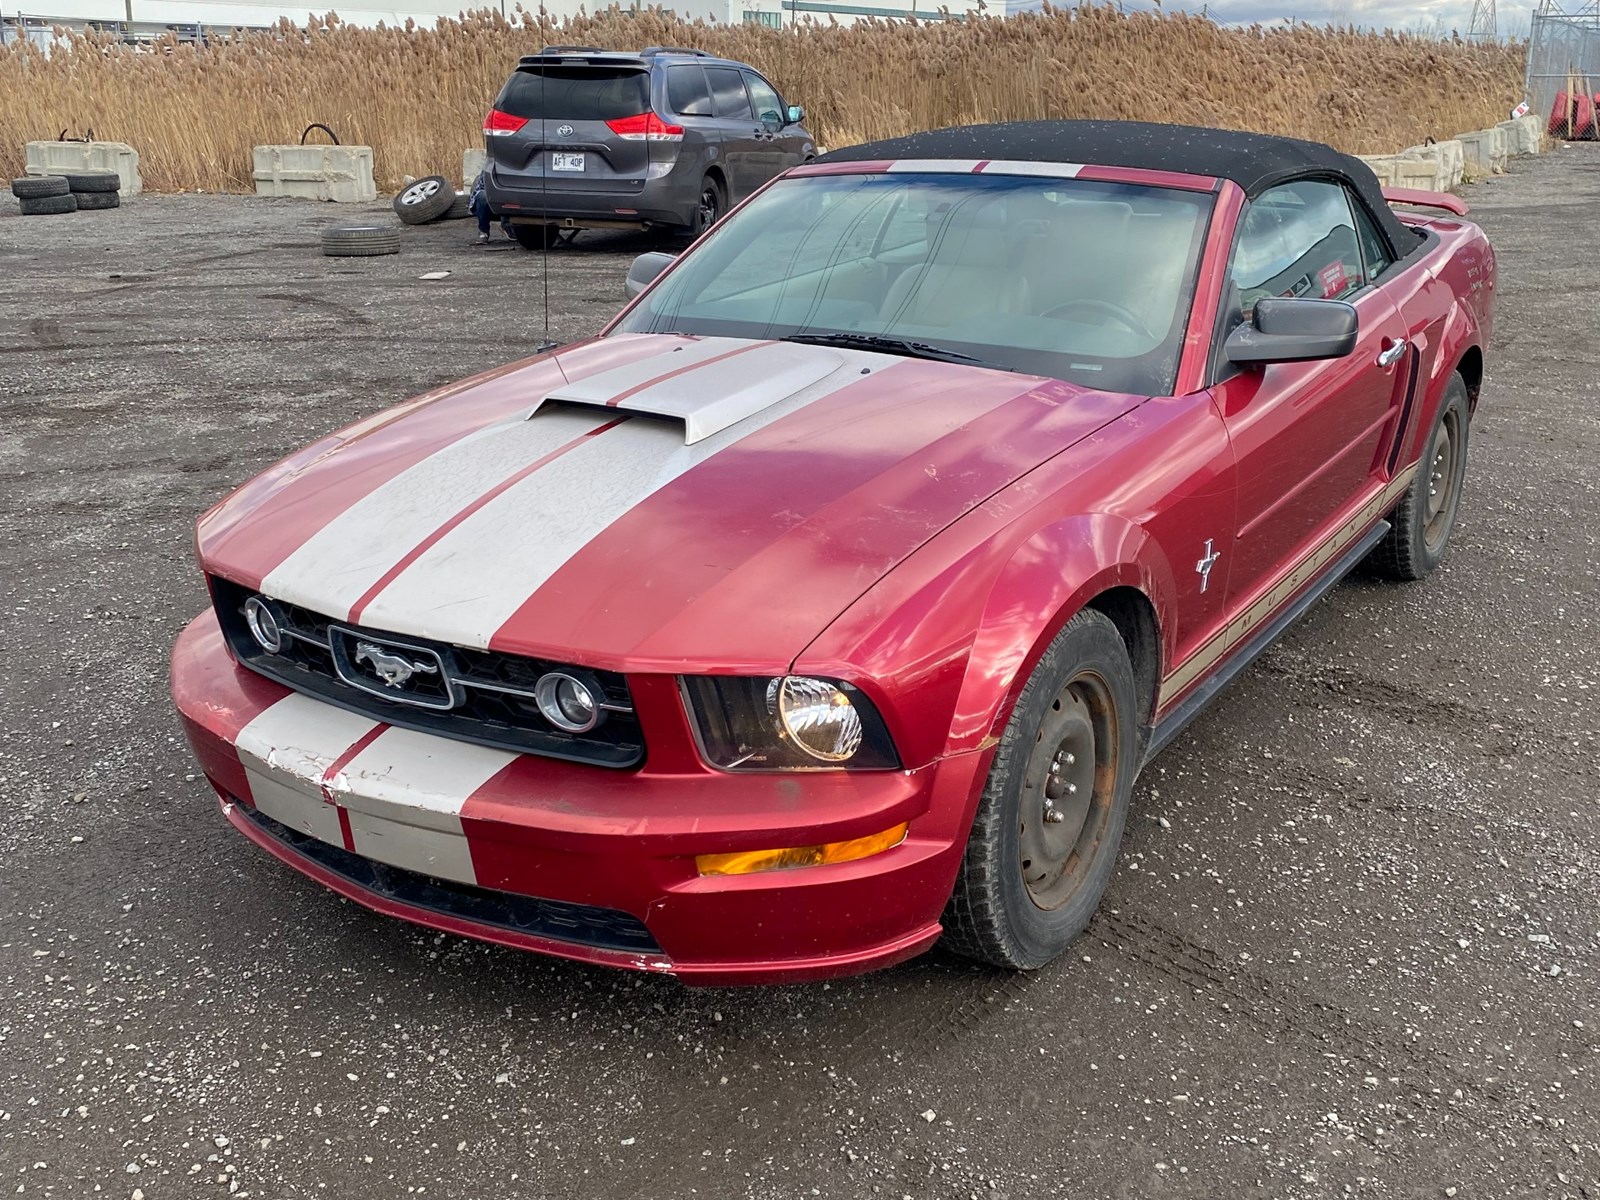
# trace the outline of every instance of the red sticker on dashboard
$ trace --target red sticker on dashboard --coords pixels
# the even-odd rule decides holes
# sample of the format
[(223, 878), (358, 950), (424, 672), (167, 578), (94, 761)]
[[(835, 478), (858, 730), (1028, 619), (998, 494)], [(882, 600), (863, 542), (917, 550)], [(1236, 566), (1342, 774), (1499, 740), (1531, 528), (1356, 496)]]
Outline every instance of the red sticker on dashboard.
[(1317, 276), (1322, 286), (1322, 298), (1331, 298), (1342, 294), (1346, 289), (1348, 278), (1344, 265), (1341, 261), (1335, 261), (1322, 269)]

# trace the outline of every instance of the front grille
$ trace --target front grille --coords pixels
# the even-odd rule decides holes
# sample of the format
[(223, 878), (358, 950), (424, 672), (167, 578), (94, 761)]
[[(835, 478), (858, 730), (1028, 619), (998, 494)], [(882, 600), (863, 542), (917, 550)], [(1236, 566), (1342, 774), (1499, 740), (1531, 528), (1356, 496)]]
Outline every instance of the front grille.
[[(240, 663), (293, 689), (396, 726), (514, 751), (615, 768), (632, 768), (644, 761), (645, 745), (625, 677), (617, 673), (574, 668), (566, 664), (463, 647), (351, 625), (278, 600), (269, 602), (284, 635), (280, 651), (268, 653), (250, 632), (244, 613), (245, 603), (257, 593), (214, 575), (210, 580), (219, 622), (230, 647)], [(599, 690), (603, 714), (600, 723), (584, 733), (569, 733), (558, 728), (541, 714), (533, 695), (536, 682), (551, 670), (579, 672)], [(424, 668), (405, 682), (402, 700), (385, 698), (383, 684), (353, 662), (366, 637), (383, 649), (398, 649)]]
[(630, 914), (617, 910), (506, 893), (438, 879), (418, 872), (379, 863), (295, 830), (242, 803), (235, 810), (300, 857), (315, 863), (368, 892), (435, 913), (531, 935), (594, 948), (632, 952), (660, 953), (660, 946), (644, 924)]

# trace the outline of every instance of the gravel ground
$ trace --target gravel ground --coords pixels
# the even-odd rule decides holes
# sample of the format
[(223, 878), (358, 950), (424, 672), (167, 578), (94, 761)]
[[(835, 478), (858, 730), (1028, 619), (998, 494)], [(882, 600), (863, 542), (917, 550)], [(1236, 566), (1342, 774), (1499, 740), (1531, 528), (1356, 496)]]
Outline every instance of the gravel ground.
[[(1586, 239), (1600, 193), (1600, 146), (1563, 149), (1469, 194), (1501, 252), (1500, 327), (1476, 424), (1462, 521), (1446, 567), (1427, 584), (1400, 588), (1358, 578), (1340, 586), (1159, 759), (1139, 785), (1122, 863), (1101, 915), (1067, 960), (1031, 976), (1002, 976), (936, 953), (891, 972), (831, 985), (716, 993), (489, 948), (369, 914), (276, 865), (229, 830), (190, 761), (165, 692), (166, 653), (179, 627), (205, 603), (189, 534), (197, 512), (290, 448), (416, 391), (518, 357), (543, 335), (541, 260), (507, 246), (473, 250), (469, 223), (409, 229), (397, 258), (324, 260), (314, 246), (332, 210), (308, 204), (211, 197), (140, 198), (113, 212), (28, 220), (0, 204), (0, 649), (0, 1191), (34, 1196), (851, 1197), (1600, 1196), (1600, 822), (1597, 793), (1600, 328)], [(625, 262), (646, 240), (592, 235), (548, 258), (552, 337), (589, 334), (619, 305)]]

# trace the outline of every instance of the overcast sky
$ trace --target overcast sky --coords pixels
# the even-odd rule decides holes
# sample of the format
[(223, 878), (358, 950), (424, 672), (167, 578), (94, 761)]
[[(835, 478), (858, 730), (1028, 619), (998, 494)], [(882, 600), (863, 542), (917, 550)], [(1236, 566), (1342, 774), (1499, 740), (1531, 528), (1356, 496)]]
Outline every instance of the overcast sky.
[[(1475, 0), (1274, 0), (1162, 0), (1166, 11), (1184, 10), (1198, 12), (1205, 8), (1210, 16), (1227, 24), (1275, 23), (1291, 18), (1322, 25), (1334, 21), (1370, 27), (1414, 30), (1467, 32)], [(1500, 33), (1526, 35), (1533, 0), (1498, 0)], [(1155, 7), (1153, 0), (1121, 0), (1126, 9), (1149, 9)]]

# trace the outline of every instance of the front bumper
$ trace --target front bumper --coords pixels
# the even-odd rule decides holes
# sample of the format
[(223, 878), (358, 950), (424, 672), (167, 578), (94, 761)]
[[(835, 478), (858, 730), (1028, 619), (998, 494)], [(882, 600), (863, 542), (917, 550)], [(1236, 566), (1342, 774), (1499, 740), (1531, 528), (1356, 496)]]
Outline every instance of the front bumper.
[[(495, 943), (606, 965), (672, 974), (696, 984), (795, 982), (857, 973), (898, 963), (933, 945), (964, 844), (981, 756), (957, 755), (916, 771), (741, 776), (674, 766), (625, 772), (512, 753), (391, 727), (295, 693), (236, 664), (209, 611), (182, 632), (174, 651), (171, 685), (189, 740), (231, 823), (251, 840), (306, 875), (374, 910)], [(908, 839), (892, 849), (855, 862), (738, 876), (700, 876), (695, 854), (812, 844), (863, 836), (909, 820)]]

